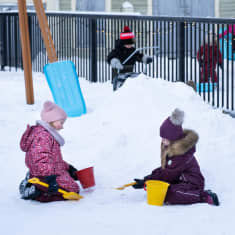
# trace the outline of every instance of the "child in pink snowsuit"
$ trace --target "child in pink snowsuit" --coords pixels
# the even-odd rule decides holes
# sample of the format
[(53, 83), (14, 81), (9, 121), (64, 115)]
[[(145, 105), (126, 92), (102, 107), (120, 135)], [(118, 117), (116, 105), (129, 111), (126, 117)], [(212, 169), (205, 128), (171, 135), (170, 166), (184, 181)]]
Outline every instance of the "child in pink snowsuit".
[[(43, 109), (41, 112), (41, 120), (37, 121), (35, 126), (28, 126), (21, 139), (20, 146), (22, 151), (26, 152), (25, 162), (27, 167), (29, 168), (29, 174), (27, 174), (26, 179), (21, 182), (20, 187), (20, 192), (23, 199), (31, 199), (43, 202), (55, 201), (60, 200), (64, 200), (62, 196), (58, 191), (58, 187), (70, 192), (79, 192), (79, 187), (75, 180), (77, 180), (76, 173), (77, 169), (70, 165), (63, 160), (60, 148), (65, 144), (64, 140), (58, 131), (62, 129), (67, 116), (63, 109), (57, 105), (49, 101), (44, 103)], [(31, 177), (36, 177), (49, 184), (49, 188), (46, 188), (39, 185), (32, 185), (27, 182)]]
[(194, 155), (195, 151), (195, 146), (198, 140), (198, 134), (192, 130), (182, 129), (182, 125), (184, 116), (184, 112), (178, 109), (175, 109), (171, 116), (164, 121), (160, 128), (160, 136), (162, 137), (161, 150), (161, 167), (153, 170), (151, 174), (143, 178), (145, 179), (133, 179), (137, 182), (133, 186), (135, 189), (144, 188), (145, 181), (150, 180), (158, 180), (166, 182), (170, 184), (165, 200), (165, 204), (190, 204), (202, 202), (215, 205), (219, 205), (218, 196), (210, 190), (204, 191), (204, 178), (202, 174), (198, 163)]

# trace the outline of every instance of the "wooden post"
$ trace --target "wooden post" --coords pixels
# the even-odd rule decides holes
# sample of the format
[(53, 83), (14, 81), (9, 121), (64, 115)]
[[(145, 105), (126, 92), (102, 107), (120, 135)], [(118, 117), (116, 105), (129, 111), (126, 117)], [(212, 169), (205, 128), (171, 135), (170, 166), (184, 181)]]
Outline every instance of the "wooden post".
[(43, 6), (42, 0), (34, 0), (34, 4), (37, 15), (38, 20), (40, 28), (44, 42), (46, 49), (48, 57), (50, 63), (54, 62), (58, 60), (57, 57), (56, 52), (53, 41), (52, 36), (50, 30), (45, 12)]
[(30, 49), (29, 30), (28, 21), (28, 17), (26, 7), (26, 0), (18, 0), (19, 18), (20, 28), (21, 46), (22, 48), (23, 64), (25, 81), (26, 97), (27, 104), (34, 104), (34, 93), (33, 88), (32, 71), (31, 54)]

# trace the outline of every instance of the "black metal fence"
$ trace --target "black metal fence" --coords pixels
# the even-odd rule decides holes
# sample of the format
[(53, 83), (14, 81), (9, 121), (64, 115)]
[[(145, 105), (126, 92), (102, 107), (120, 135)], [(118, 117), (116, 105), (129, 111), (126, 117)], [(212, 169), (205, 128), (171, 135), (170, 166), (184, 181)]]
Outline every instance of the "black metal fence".
[[(66, 14), (56, 13), (47, 13), (50, 28), (59, 60), (72, 60), (75, 64), (79, 76), (94, 82), (105, 82), (111, 79), (111, 69), (106, 60), (108, 53), (115, 47), (115, 40), (119, 38), (119, 35), (125, 25), (129, 25), (136, 37), (136, 48), (158, 46), (159, 50), (149, 48), (144, 53), (152, 56), (154, 59), (153, 63), (148, 66), (147, 72), (148, 76), (155, 78), (162, 78), (169, 81), (181, 81), (186, 82), (192, 79), (198, 86), (198, 93), (208, 102), (217, 107), (222, 107), (230, 110), (234, 110), (234, 71), (235, 49), (235, 19), (199, 18), (175, 17), (135, 16), (117, 15)], [(1, 69), (8, 70), (22, 68), (21, 48), (20, 44), (19, 21), (17, 12), (5, 13), (0, 13), (0, 61)], [(43, 67), (48, 61), (35, 12), (28, 13), (29, 19), (32, 63), (33, 71), (43, 71)], [(143, 69), (143, 64), (137, 63), (134, 70), (140, 73)]]

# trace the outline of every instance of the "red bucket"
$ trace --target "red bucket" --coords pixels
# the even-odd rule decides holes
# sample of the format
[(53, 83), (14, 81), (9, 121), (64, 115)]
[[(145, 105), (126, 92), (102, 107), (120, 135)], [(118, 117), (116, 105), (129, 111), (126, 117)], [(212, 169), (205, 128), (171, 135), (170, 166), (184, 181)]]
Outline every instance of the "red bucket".
[(84, 189), (95, 186), (94, 169), (93, 167), (90, 167), (83, 169), (76, 172), (78, 180), (79, 180), (81, 184)]

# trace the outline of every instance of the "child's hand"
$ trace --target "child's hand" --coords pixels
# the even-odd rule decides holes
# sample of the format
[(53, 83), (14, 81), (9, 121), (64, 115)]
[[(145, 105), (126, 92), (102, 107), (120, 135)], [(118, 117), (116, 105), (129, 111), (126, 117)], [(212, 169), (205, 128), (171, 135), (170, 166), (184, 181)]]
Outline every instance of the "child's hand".
[(132, 186), (132, 187), (136, 189), (140, 189), (144, 188), (144, 183), (146, 182), (142, 179), (134, 179), (136, 182), (136, 184)]
[(123, 69), (123, 65), (121, 63), (119, 59), (115, 58), (113, 58), (110, 62), (112, 68), (116, 69), (121, 70)]
[(54, 193), (58, 191), (59, 187), (56, 181), (56, 175), (49, 175), (51, 176), (46, 176), (45, 178), (46, 184), (47, 182), (49, 186), (48, 188), (48, 192), (50, 193)]
[(77, 169), (71, 165), (69, 165), (69, 167), (68, 171), (70, 175), (74, 180), (78, 180), (77, 175), (76, 176)]
[(148, 64), (153, 62), (153, 58), (147, 55), (144, 55), (142, 59), (143, 63)]

